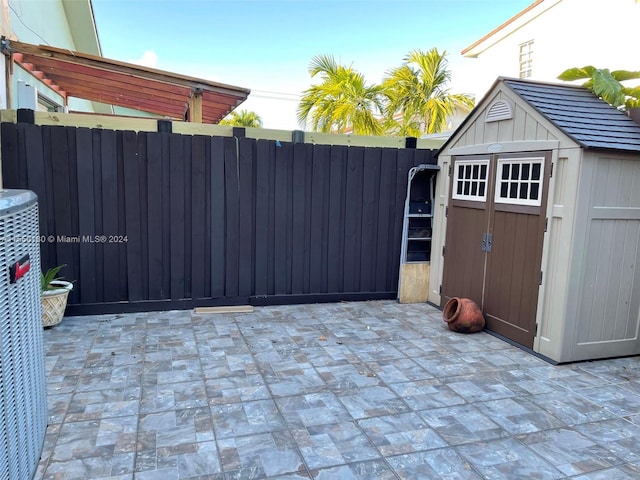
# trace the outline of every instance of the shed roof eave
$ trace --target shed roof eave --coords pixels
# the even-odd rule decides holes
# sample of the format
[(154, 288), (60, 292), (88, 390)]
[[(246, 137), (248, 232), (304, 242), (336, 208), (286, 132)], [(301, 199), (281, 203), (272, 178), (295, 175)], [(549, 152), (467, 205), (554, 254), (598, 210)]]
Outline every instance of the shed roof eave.
[[(595, 96), (592, 92), (582, 86), (556, 84), (519, 79), (503, 78), (502, 83), (530, 106), (540, 115), (552, 124), (559, 131), (583, 148), (603, 148), (608, 150), (632, 152), (640, 150), (637, 140), (640, 136), (640, 126), (621, 112)], [(549, 110), (549, 99), (544, 94), (546, 89), (553, 91), (561, 89), (569, 93), (569, 98), (573, 99), (573, 106), (567, 104), (565, 114), (561, 115), (559, 110)], [(588, 128), (576, 128), (584, 115), (591, 116), (596, 122), (590, 132)], [(554, 108), (564, 102), (553, 102)], [(588, 110), (582, 110), (580, 106), (587, 106)], [(575, 117), (576, 122), (571, 121), (571, 116)], [(606, 137), (610, 142), (602, 141)], [(575, 92), (583, 92), (576, 96)]]

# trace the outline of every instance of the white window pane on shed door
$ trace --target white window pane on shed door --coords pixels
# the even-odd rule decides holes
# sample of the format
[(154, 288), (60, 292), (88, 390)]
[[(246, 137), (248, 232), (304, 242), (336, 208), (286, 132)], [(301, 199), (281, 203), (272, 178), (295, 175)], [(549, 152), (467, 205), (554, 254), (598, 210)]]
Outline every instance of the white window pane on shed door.
[(454, 199), (483, 202), (486, 202), (486, 196), (488, 176), (488, 167), (489, 159), (482, 159), (478, 160), (461, 160), (456, 162), (456, 167), (454, 170), (454, 185), (452, 197)]
[(539, 157), (535, 158), (498, 159), (496, 184), (499, 185), (495, 192), (495, 203), (510, 204), (533, 206), (540, 206), (541, 202), (540, 194), (541, 178), (541, 174), (544, 164), (544, 158)]

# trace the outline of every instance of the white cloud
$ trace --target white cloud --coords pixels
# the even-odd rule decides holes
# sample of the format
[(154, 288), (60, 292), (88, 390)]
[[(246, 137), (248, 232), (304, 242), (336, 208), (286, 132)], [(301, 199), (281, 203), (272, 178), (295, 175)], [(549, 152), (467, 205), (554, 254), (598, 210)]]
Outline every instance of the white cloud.
[(156, 53), (151, 50), (145, 50), (141, 58), (128, 61), (131, 63), (136, 64), (148, 67), (154, 68), (157, 66), (157, 62), (158, 58)]

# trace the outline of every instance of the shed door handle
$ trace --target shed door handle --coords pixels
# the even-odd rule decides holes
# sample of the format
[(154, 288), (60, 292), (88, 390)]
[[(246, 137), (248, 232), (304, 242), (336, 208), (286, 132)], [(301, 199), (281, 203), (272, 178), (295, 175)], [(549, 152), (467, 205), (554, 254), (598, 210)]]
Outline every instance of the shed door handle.
[(491, 252), (492, 248), (492, 234), (487, 233), (483, 233), (482, 236), (481, 251), (490, 252)]

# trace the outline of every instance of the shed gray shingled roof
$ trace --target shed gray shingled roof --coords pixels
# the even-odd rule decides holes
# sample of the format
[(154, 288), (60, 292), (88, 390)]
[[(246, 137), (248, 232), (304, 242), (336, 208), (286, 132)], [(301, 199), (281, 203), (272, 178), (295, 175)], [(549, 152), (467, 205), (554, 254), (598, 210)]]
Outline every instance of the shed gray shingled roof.
[(640, 125), (632, 120), (628, 116), (597, 97), (588, 89), (576, 86), (544, 83), (513, 79), (502, 79), (505, 84), (556, 126), (563, 132), (583, 147), (588, 148), (640, 152)]

